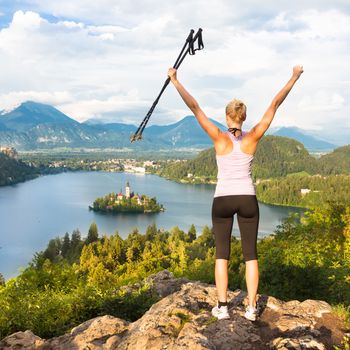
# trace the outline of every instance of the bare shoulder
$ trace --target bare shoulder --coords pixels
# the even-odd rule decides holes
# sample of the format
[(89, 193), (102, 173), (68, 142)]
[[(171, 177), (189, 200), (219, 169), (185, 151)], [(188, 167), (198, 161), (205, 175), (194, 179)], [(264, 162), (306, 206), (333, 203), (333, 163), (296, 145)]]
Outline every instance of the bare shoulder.
[(258, 142), (255, 136), (252, 131), (249, 131), (244, 133), (241, 144), (241, 151), (245, 153), (254, 155), (256, 151)]
[(232, 143), (227, 133), (221, 131), (218, 138), (217, 139), (214, 143), (216, 154), (221, 155), (229, 153), (231, 150), (232, 152)]

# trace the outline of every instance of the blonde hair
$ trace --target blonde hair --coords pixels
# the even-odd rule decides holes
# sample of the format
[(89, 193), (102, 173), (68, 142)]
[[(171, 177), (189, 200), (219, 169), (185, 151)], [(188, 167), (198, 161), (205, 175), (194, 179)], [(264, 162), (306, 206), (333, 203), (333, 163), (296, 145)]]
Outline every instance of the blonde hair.
[(226, 107), (226, 114), (231, 120), (235, 122), (240, 122), (238, 123), (245, 121), (246, 117), (246, 106), (241, 100), (235, 99), (228, 103)]

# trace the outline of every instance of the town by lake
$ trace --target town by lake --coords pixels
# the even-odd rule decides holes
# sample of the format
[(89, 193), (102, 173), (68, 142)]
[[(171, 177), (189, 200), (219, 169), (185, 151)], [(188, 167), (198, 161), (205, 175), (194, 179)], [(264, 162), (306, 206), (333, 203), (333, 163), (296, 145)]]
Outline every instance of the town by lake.
[[(148, 225), (155, 223), (158, 228), (170, 229), (175, 226), (187, 231), (193, 223), (199, 234), (205, 225), (211, 226), (211, 208), (215, 185), (205, 185), (181, 184), (150, 174), (135, 174), (123, 172), (68, 172), (55, 175), (43, 176), (30, 181), (0, 188), (0, 271), (4, 276), (6, 280), (18, 275), (21, 267), (26, 266), (35, 252), (45, 249), (50, 239), (63, 236), (66, 232), (70, 233), (77, 228), (85, 238), (91, 222), (96, 222), (100, 236), (104, 234), (109, 235), (117, 231), (124, 239), (135, 227), (143, 234)], [(120, 213), (113, 215), (107, 215), (89, 210), (89, 206), (93, 203), (96, 198), (111, 192), (125, 192), (125, 186), (129, 181), (131, 191), (156, 198), (158, 202), (164, 205), (166, 211), (158, 213)], [(301, 212), (305, 210), (297, 208), (276, 206), (259, 203), (260, 213), (259, 238), (272, 233), (285, 217), (292, 212)], [(236, 217), (233, 229), (233, 235), (239, 237), (239, 232)]]

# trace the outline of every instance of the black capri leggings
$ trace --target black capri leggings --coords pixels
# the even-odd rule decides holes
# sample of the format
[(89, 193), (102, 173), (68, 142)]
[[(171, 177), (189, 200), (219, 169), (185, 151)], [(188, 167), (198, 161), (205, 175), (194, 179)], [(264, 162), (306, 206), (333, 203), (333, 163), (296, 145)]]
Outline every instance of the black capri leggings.
[(234, 216), (237, 212), (238, 223), (240, 232), (243, 255), (245, 261), (257, 259), (257, 241), (259, 218), (259, 207), (256, 195), (228, 195), (226, 196), (214, 197), (212, 208), (212, 214), (213, 232), (215, 237), (216, 251), (216, 259), (224, 259), (229, 260), (230, 254), (230, 250), (231, 236)]

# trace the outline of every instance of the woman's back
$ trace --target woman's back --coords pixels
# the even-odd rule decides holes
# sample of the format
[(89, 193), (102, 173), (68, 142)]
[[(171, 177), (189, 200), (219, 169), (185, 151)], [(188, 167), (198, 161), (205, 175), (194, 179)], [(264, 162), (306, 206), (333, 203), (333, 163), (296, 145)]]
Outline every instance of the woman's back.
[(218, 180), (215, 192), (214, 197), (229, 195), (255, 195), (255, 189), (251, 175), (251, 169), (254, 155), (242, 152), (241, 147), (242, 140), (247, 133), (244, 130), (241, 135), (237, 137), (233, 136), (229, 131), (227, 133), (233, 144), (233, 148), (231, 152), (223, 155), (216, 154), (216, 158), (218, 169)]

